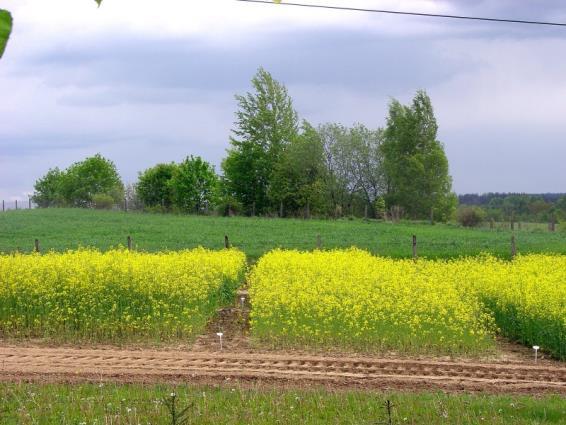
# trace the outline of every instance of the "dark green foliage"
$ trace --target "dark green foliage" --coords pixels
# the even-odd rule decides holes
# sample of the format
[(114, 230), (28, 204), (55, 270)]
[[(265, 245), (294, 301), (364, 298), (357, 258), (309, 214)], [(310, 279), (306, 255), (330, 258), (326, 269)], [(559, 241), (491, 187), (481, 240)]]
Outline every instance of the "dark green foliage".
[(271, 205), (269, 193), (275, 167), (279, 160), (286, 146), (297, 136), (298, 128), (298, 118), (286, 89), (282, 84), (278, 82), (261, 67), (251, 81), (255, 92), (236, 96), (239, 108), (236, 114), (236, 127), (233, 131), (234, 137), (230, 138), (231, 147), (228, 151), (228, 156), (222, 163), (227, 191), (241, 203), (248, 213), (254, 212), (261, 213), (269, 212)]
[(103, 157), (99, 153), (94, 156), (88, 158), (83, 161), (72, 164), (65, 172), (62, 184), (61, 191), (67, 205), (79, 207), (91, 207), (93, 196), (97, 194), (105, 194), (111, 196), (115, 202), (119, 202), (123, 199), (124, 191), (124, 187), (113, 162)]
[(562, 219), (566, 221), (566, 196), (563, 196), (557, 201), (556, 206), (557, 212), (558, 214)]
[(33, 202), (40, 207), (48, 207), (61, 206), (65, 203), (62, 192), (63, 180), (66, 174), (57, 167), (49, 170), (46, 175), (37, 180), (34, 187), (35, 192), (32, 198)]
[(171, 181), (178, 166), (173, 163), (168, 164), (158, 164), (155, 166), (147, 169), (139, 175), (138, 182), (136, 185), (136, 192), (142, 204), (147, 207), (152, 207), (161, 206), (165, 209), (170, 209), (173, 204), (173, 189)]
[(448, 162), (442, 145), (436, 138), (438, 128), (430, 99), (424, 91), (418, 91), (410, 106), (404, 106), (394, 99), (390, 104), (384, 142), (382, 146), (387, 188), (386, 201), (389, 207), (400, 206), (409, 218), (429, 218), (432, 211), (436, 219), (445, 220), (451, 215), (456, 204), (456, 197), (451, 191), (451, 178), (448, 172)]
[(95, 194), (92, 199), (92, 203), (94, 208), (96, 209), (100, 209), (109, 210), (113, 208), (115, 202), (111, 195), (105, 194)]
[(554, 193), (538, 194), (498, 193), (489, 193), (480, 195), (475, 194), (459, 195), (460, 204), (467, 205), (473, 205), (480, 206), (486, 210), (487, 216), (497, 221), (538, 222), (548, 222), (554, 220), (562, 220), (566, 219), (566, 195)]
[(285, 149), (275, 167), (269, 195), (273, 205), (280, 205), (279, 215), (292, 216), (301, 212), (303, 216), (310, 215), (311, 211), (320, 213), (324, 212), (323, 176), (325, 172), (323, 158), (323, 147), (318, 133), (309, 123), (303, 122), (301, 133), (292, 140)]
[(471, 207), (463, 206), (458, 209), (457, 213), (457, 217), (458, 221), (462, 226), (467, 227), (475, 227), (480, 225), (484, 221), (486, 216), (485, 211), (478, 207)]
[(225, 193), (223, 189), (223, 185), (222, 180), (219, 185), (220, 189), (219, 190), (220, 195), (216, 203), (216, 211), (218, 215), (226, 217), (230, 216), (239, 215), (243, 214), (243, 207), (241, 203), (233, 196)]
[[(493, 314), (497, 327), (501, 330), (501, 334), (524, 345), (531, 346), (539, 344), (544, 345), (544, 351), (551, 354), (555, 358), (566, 361), (566, 344), (564, 344), (566, 332), (566, 324), (555, 319), (554, 320), (541, 317), (534, 317), (519, 313), (515, 304), (502, 304), (500, 300), (484, 297), (483, 302)], [(544, 340), (544, 344), (540, 343)]]
[(0, 58), (2, 57), (12, 30), (13, 21), (10, 12), (6, 10), (0, 9)]
[(174, 169), (173, 175), (171, 181), (171, 185), (173, 196), (175, 206), (182, 211), (199, 213), (208, 210), (215, 202), (218, 192), (218, 178), (212, 166), (200, 157), (189, 156)]
[(98, 195), (106, 195), (112, 198), (115, 203), (121, 202), (124, 195), (124, 188), (113, 162), (103, 157), (99, 153), (80, 162), (74, 163), (63, 172), (57, 168), (49, 170), (45, 176), (36, 181), (33, 199), (40, 207), (63, 206), (86, 207), (93, 207), (93, 196)]

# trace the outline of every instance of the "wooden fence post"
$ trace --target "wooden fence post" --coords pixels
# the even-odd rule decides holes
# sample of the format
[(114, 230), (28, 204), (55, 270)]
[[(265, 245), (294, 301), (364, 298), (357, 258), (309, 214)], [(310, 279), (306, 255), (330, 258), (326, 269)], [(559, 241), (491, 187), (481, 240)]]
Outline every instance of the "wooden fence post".
[(283, 201), (281, 201), (280, 204), (279, 213), (279, 217), (282, 218), (283, 218)]
[(412, 249), (413, 259), (416, 260), (417, 258), (417, 239), (416, 235), (413, 235), (412, 240)]
[(16, 199), (15, 201), (15, 210), (19, 209), (18, 208), (18, 203)]
[(6, 201), (2, 200), (2, 211), (5, 212), (5, 202)]
[(224, 240), (224, 245), (226, 249), (230, 248), (229, 239), (227, 235), (225, 235)]
[(512, 235), (511, 240), (511, 258), (514, 259), (516, 255), (516, 246), (515, 235)]
[(127, 246), (128, 250), (132, 251), (132, 241), (131, 236), (128, 235), (127, 238)]
[(368, 207), (369, 206), (365, 205), (364, 214), (364, 219), (367, 220), (368, 218)]
[(31, 209), (31, 197), (28, 197), (28, 209), (32, 210)]
[(255, 213), (256, 205), (255, 200), (252, 205), (252, 217), (255, 217)]
[(124, 198), (124, 211), (127, 212), (128, 212), (128, 209), (127, 198)]
[(35, 252), (38, 253), (40, 252), (40, 246), (38, 238), (37, 240), (36, 238), (34, 242), (35, 248)]
[(490, 220), (490, 230), (493, 230), (495, 226), (495, 221), (492, 217)]
[(319, 249), (320, 250), (322, 245), (321, 238), (320, 234), (317, 234), (317, 249)]

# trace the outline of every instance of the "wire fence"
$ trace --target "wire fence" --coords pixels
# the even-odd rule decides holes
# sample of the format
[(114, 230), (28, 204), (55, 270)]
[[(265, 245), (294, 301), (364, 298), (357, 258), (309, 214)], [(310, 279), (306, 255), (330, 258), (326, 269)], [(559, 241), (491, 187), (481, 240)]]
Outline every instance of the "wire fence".
[[(549, 245), (544, 241), (522, 241), (515, 233), (508, 237), (487, 241), (448, 240), (444, 241), (432, 240), (414, 235), (410, 237), (385, 240), (385, 241), (350, 239), (326, 239), (324, 235), (318, 234), (314, 237), (286, 240), (268, 238), (256, 240), (242, 239), (225, 234), (214, 239), (209, 238), (205, 241), (197, 239), (181, 241), (162, 241), (162, 245), (156, 246), (155, 242), (147, 240), (142, 233), (134, 236), (130, 235), (104, 241), (103, 245), (97, 244), (94, 248), (107, 249), (114, 247), (145, 252), (154, 252), (164, 250), (176, 250), (191, 249), (203, 246), (210, 249), (237, 248), (246, 253), (252, 262), (271, 250), (280, 249), (304, 251), (327, 250), (355, 248), (366, 250), (374, 255), (393, 258), (418, 259), (446, 259), (485, 254), (507, 259), (511, 259), (520, 254), (539, 253), (566, 254), (566, 244)], [(41, 239), (37, 238), (22, 246), (15, 247), (7, 252), (16, 253), (34, 252), (39, 253), (57, 250), (76, 249), (90, 245), (78, 243), (77, 246), (53, 247), (48, 238)]]
[(27, 200), (2, 200), (1, 211), (3, 212), (13, 210), (34, 209), (38, 207), (30, 198)]
[[(24, 238), (20, 235), (0, 242), (0, 251), (7, 252), (57, 251), (90, 246), (104, 250), (113, 247), (121, 247), (148, 252), (189, 249), (201, 246), (211, 249), (220, 249), (227, 246), (239, 248), (253, 261), (268, 251), (279, 248), (305, 251), (339, 249), (355, 247), (365, 250), (375, 255), (397, 258), (452, 258), (476, 255), (484, 253), (503, 258), (513, 258), (516, 254), (539, 253), (566, 254), (566, 243), (565, 232), (556, 224), (513, 222), (484, 223), (482, 230), (456, 233), (442, 232), (436, 235), (436, 227), (417, 222), (401, 221), (400, 225), (416, 225), (397, 232), (387, 231), (385, 227), (372, 228), (371, 223), (387, 223), (382, 220), (364, 220), (368, 225), (367, 229), (335, 230), (314, 224), (293, 232), (288, 231), (300, 220), (260, 218), (268, 223), (265, 231), (247, 233), (246, 229), (229, 219), (218, 224), (224, 228), (186, 234), (168, 233), (150, 234), (152, 229), (139, 229), (139, 233), (106, 235), (95, 240), (83, 234), (75, 238), (75, 242), (56, 236), (45, 236), (41, 230), (30, 230)], [(18, 201), (2, 201), (2, 211), (36, 209), (36, 205), (30, 199), (26, 202)], [(112, 209), (131, 214), (153, 214), (140, 209), (139, 205), (126, 201), (112, 205)], [(280, 228), (274, 223), (289, 222), (291, 227)], [(315, 221), (316, 223), (335, 222), (333, 219)], [(305, 224), (316, 220), (305, 219)], [(393, 222), (386, 222), (392, 226), (399, 225)], [(358, 218), (358, 224), (363, 220)]]

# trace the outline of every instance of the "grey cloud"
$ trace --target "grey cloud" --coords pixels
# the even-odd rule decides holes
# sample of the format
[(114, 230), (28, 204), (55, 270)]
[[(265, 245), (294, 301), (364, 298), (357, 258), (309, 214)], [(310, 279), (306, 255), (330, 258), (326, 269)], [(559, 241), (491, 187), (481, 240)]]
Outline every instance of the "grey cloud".
[[(156, 39), (116, 33), (94, 40), (67, 40), (40, 53), (22, 54), (5, 70), (0, 69), (0, 90), (14, 99), (13, 107), (2, 111), (10, 116), (10, 125), (0, 125), (0, 197), (6, 197), (30, 190), (35, 179), (55, 165), (62, 167), (98, 152), (114, 160), (126, 181), (135, 180), (138, 171), (159, 162), (179, 161), (188, 154), (198, 154), (219, 165), (226, 148), (236, 106), (233, 95), (249, 90), (249, 80), (259, 66), (263, 66), (287, 85), (301, 115), (315, 124), (326, 121), (339, 121), (347, 125), (357, 120), (374, 127), (384, 124), (389, 96), (408, 102), (417, 88), (429, 90), (439, 118), (441, 140), (445, 143), (457, 192), (478, 191), (564, 191), (565, 172), (560, 159), (566, 157), (563, 135), (566, 130), (556, 111), (564, 110), (564, 103), (550, 92), (562, 89), (566, 64), (558, 53), (566, 39), (566, 29), (560, 30), (435, 20), (433, 24), (448, 30), (442, 33), (402, 36), (377, 34), (368, 29), (295, 31), (277, 35), (259, 32), (255, 41), (232, 47), (213, 45), (193, 36), (182, 39)], [(516, 17), (523, 19), (549, 19), (564, 13), (559, 1), (545, 2), (545, 8), (537, 9), (538, 1), (479, 1), (451, 2), (459, 13)], [(20, 101), (18, 94), (31, 78), (38, 80), (37, 93)], [(544, 117), (523, 104), (537, 102), (555, 112)], [(13, 88), (9, 81), (18, 81), (20, 89)], [(502, 84), (508, 92), (498, 91)]]
[(424, 87), (442, 81), (461, 69), (463, 64), (445, 57), (434, 38), (417, 41), (373, 36), (361, 33), (338, 34), (330, 32), (322, 33), (295, 33), (267, 44), (249, 45), (228, 51), (210, 48), (205, 50), (191, 43), (165, 40), (156, 41), (128, 39), (90, 49), (88, 55), (80, 52), (85, 46), (77, 45), (69, 48), (65, 53), (49, 52), (22, 65), (22, 70), (31, 70), (48, 84), (54, 86), (72, 86), (90, 90), (96, 87), (98, 93), (65, 95), (59, 100), (65, 104), (77, 106), (105, 106), (123, 102), (136, 103), (190, 103), (206, 97), (207, 93), (219, 91), (237, 93), (248, 89), (250, 78), (259, 66), (264, 66), (288, 84), (332, 85), (362, 92), (386, 90), (390, 94), (396, 94), (409, 79), (416, 86)]

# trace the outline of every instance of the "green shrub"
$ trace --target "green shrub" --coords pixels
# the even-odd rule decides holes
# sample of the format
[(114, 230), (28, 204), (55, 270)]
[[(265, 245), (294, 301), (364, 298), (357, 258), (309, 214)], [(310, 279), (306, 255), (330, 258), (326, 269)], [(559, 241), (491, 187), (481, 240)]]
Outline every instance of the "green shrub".
[(472, 207), (460, 207), (457, 213), (457, 219), (460, 224), (465, 227), (475, 227), (480, 225), (485, 220), (486, 214), (484, 210), (478, 207)]
[(94, 209), (108, 210), (112, 209), (114, 205), (114, 199), (111, 195), (105, 194), (97, 194), (92, 197), (92, 201)]

